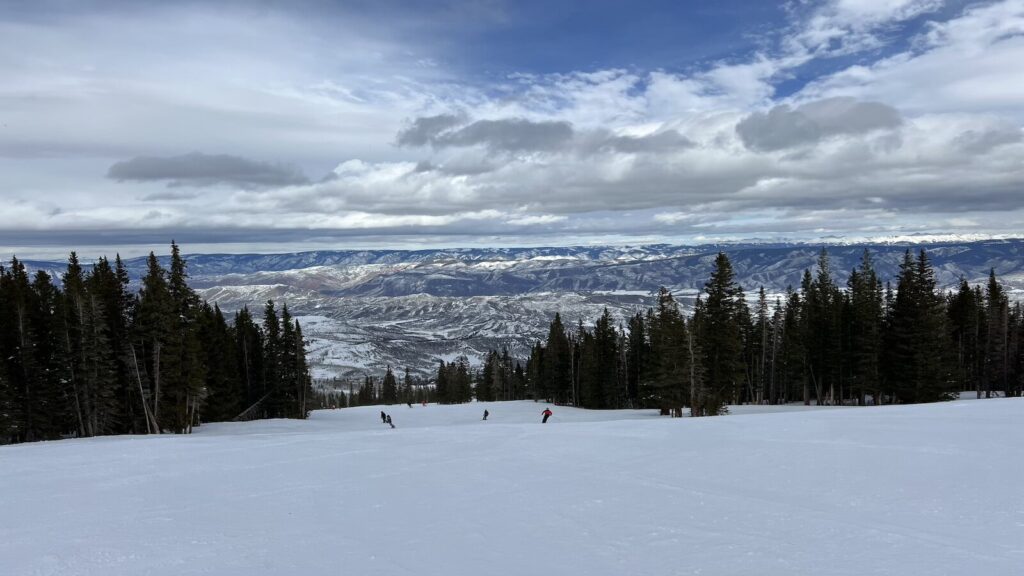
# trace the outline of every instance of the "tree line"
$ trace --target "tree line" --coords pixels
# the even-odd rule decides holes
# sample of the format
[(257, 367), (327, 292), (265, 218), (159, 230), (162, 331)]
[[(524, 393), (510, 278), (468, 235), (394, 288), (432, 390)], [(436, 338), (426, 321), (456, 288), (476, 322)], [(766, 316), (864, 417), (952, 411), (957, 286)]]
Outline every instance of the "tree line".
[(351, 379), (346, 383), (336, 379), (322, 384), (315, 394), (317, 408), (330, 408), (432, 402), (443, 404), (467, 403), (473, 400), (484, 401), (519, 400), (527, 398), (529, 394), (524, 367), (520, 362), (513, 360), (506, 348), (500, 353), (496, 350), (489, 350), (480, 365), (474, 368), (466, 356), (461, 356), (451, 361), (440, 360), (433, 378), (429, 380), (412, 376), (408, 367), (404, 368), (404, 374), (400, 382), (389, 365), (381, 380), (366, 374), (359, 385)]
[(0, 265), (0, 444), (110, 434), (187, 433), (202, 422), (278, 417), (305, 418), (310, 408), (310, 379), (301, 327), (284, 305), (279, 311), (270, 300), (259, 324), (246, 307), (236, 313), (230, 324), (218, 306), (202, 301), (187, 282), (186, 262), (173, 242), (169, 270), (163, 268), (152, 252), (137, 293), (130, 290), (130, 278), (121, 259), (101, 258), (87, 271), (72, 251), (65, 271), (58, 280), (42, 269), (30, 275), (24, 264), (14, 257), (8, 266)]
[(752, 311), (724, 252), (717, 255), (712, 273), (689, 316), (684, 316), (669, 290), (661, 289), (654, 307), (630, 317), (626, 327), (616, 327), (607, 309), (590, 327), (567, 328), (556, 313), (546, 339), (533, 347), (524, 372), (528, 396), (589, 408), (659, 408), (664, 414), (681, 415), (685, 407), (695, 416), (723, 414), (728, 404), (804, 402), (824, 405), (934, 402), (951, 398), (959, 391), (976, 391), (978, 397), (1000, 393), (1020, 397), (1024, 381), (1024, 315), (1019, 302), (1012, 306), (993, 269), (985, 288), (962, 281), (957, 290), (946, 294), (937, 289), (934, 270), (925, 251), (905, 254), (894, 285), (879, 279), (868, 250), (842, 289), (834, 277), (827, 252), (822, 250), (815, 272), (805, 269), (801, 286), (770, 302), (762, 286)]

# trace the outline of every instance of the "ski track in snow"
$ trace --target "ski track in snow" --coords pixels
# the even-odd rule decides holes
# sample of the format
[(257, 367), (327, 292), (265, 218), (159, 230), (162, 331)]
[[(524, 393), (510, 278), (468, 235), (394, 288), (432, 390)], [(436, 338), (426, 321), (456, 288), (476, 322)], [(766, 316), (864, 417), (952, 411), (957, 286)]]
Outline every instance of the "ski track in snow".
[(81, 575), (455, 575), (551, 573), (565, 575), (797, 575), (937, 574), (1020, 575), (1024, 564), (1024, 399), (994, 399), (880, 408), (733, 407), (734, 416), (690, 420), (659, 417), (652, 411), (588, 411), (556, 406), (550, 423), (539, 424), (543, 404), (531, 402), (382, 407), (394, 417), (394, 431), (379, 422), (380, 406), (315, 412), (309, 421), (272, 421), (203, 425), (192, 436), (110, 437), (0, 447), (0, 574), (16, 576)]

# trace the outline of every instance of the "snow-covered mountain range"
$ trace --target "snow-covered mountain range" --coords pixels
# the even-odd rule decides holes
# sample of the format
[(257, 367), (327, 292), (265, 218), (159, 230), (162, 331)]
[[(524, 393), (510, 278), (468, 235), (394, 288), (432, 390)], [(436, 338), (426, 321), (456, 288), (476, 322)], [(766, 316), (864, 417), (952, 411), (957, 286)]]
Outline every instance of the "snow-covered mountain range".
[[(310, 342), (310, 355), (317, 377), (349, 376), (382, 370), (388, 364), (426, 373), (440, 360), (464, 354), (474, 361), (491, 349), (507, 347), (513, 355), (524, 356), (532, 343), (543, 336), (554, 312), (561, 312), (566, 323), (591, 322), (606, 307), (620, 319), (648, 306), (659, 286), (669, 287), (685, 307), (690, 304), (707, 279), (718, 250), (729, 254), (738, 278), (751, 297), (761, 285), (774, 296), (799, 285), (803, 270), (815, 267), (821, 245), (773, 243), (690, 246), (667, 245), (465, 249), (324, 251), (281, 254), (197, 254), (186, 256), (192, 285), (206, 298), (229, 311), (248, 306), (258, 312), (267, 299), (286, 303), (302, 322)], [(971, 241), (953, 240), (915, 245), (898, 241), (864, 244), (835, 242), (827, 246), (834, 272), (841, 284), (867, 247), (883, 280), (894, 279), (905, 250), (927, 249), (943, 289), (955, 286), (962, 277), (973, 283), (984, 282), (993, 267), (1016, 299), (1024, 298), (1024, 239)], [(144, 272), (145, 258), (126, 261), (133, 279)], [(31, 267), (61, 272), (62, 263), (30, 262)]]

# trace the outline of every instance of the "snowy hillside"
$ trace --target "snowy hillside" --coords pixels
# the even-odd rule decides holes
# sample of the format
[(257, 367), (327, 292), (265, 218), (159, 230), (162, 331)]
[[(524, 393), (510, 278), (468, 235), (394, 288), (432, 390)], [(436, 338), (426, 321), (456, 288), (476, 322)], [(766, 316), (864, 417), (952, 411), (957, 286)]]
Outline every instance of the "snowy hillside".
[[(397, 429), (382, 426), (377, 407), (315, 412), (311, 420), (205, 425), (192, 436), (110, 437), (0, 447), (0, 574), (82, 576), (291, 574), (309, 576), (348, 574), (403, 575), (662, 575), (666, 574), (851, 575), (877, 574), (1018, 575), (1024, 562), (1024, 502), (1018, 486), (1024, 472), (1024, 400), (1004, 399), (879, 408), (798, 408), (795, 412), (754, 414), (767, 408), (739, 407), (735, 416), (700, 419), (668, 419), (637, 411), (593, 412), (557, 407), (549, 424), (539, 424), (541, 405), (532, 402), (388, 407)], [(479, 421), (484, 407), (492, 412), (489, 422)]]
[[(591, 323), (606, 306), (620, 320), (650, 305), (659, 286), (668, 286), (683, 306), (688, 308), (709, 277), (715, 253), (725, 250), (750, 298), (761, 285), (772, 295), (782, 294), (788, 286), (799, 287), (803, 270), (815, 267), (821, 245), (767, 243), (693, 246), (652, 245), (531, 248), (490, 248), (415, 250), (325, 251), (288, 254), (199, 254), (187, 256), (191, 281), (203, 297), (231, 312), (245, 305), (258, 312), (269, 298), (286, 303), (302, 318), (311, 344), (311, 360), (318, 378), (361, 376), (364, 370), (380, 374), (388, 364), (428, 374), (439, 358), (480, 357), (490, 349), (506, 348), (521, 359), (536, 340), (543, 337), (555, 312), (561, 312), (567, 324)], [(1024, 298), (1024, 239), (971, 241), (930, 238), (937, 241), (923, 246), (894, 241), (869, 244), (833, 244), (828, 247), (837, 279), (842, 286), (866, 247), (872, 251), (882, 281), (894, 278), (905, 249), (928, 248), (940, 288), (952, 288), (963, 278), (975, 283), (985, 281), (994, 267), (1014, 299)], [(125, 262), (135, 279), (144, 272), (144, 258)], [(61, 274), (63, 263), (33, 262), (29, 265)]]

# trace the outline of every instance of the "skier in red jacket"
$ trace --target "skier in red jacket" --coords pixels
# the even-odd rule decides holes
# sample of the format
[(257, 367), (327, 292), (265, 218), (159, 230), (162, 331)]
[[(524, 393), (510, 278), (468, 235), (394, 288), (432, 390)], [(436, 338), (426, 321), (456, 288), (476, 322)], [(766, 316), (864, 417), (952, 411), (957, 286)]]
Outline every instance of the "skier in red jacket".
[(542, 412), (543, 417), (542, 422), (542, 423), (546, 423), (549, 417), (553, 414), (551, 410), (547, 408)]

